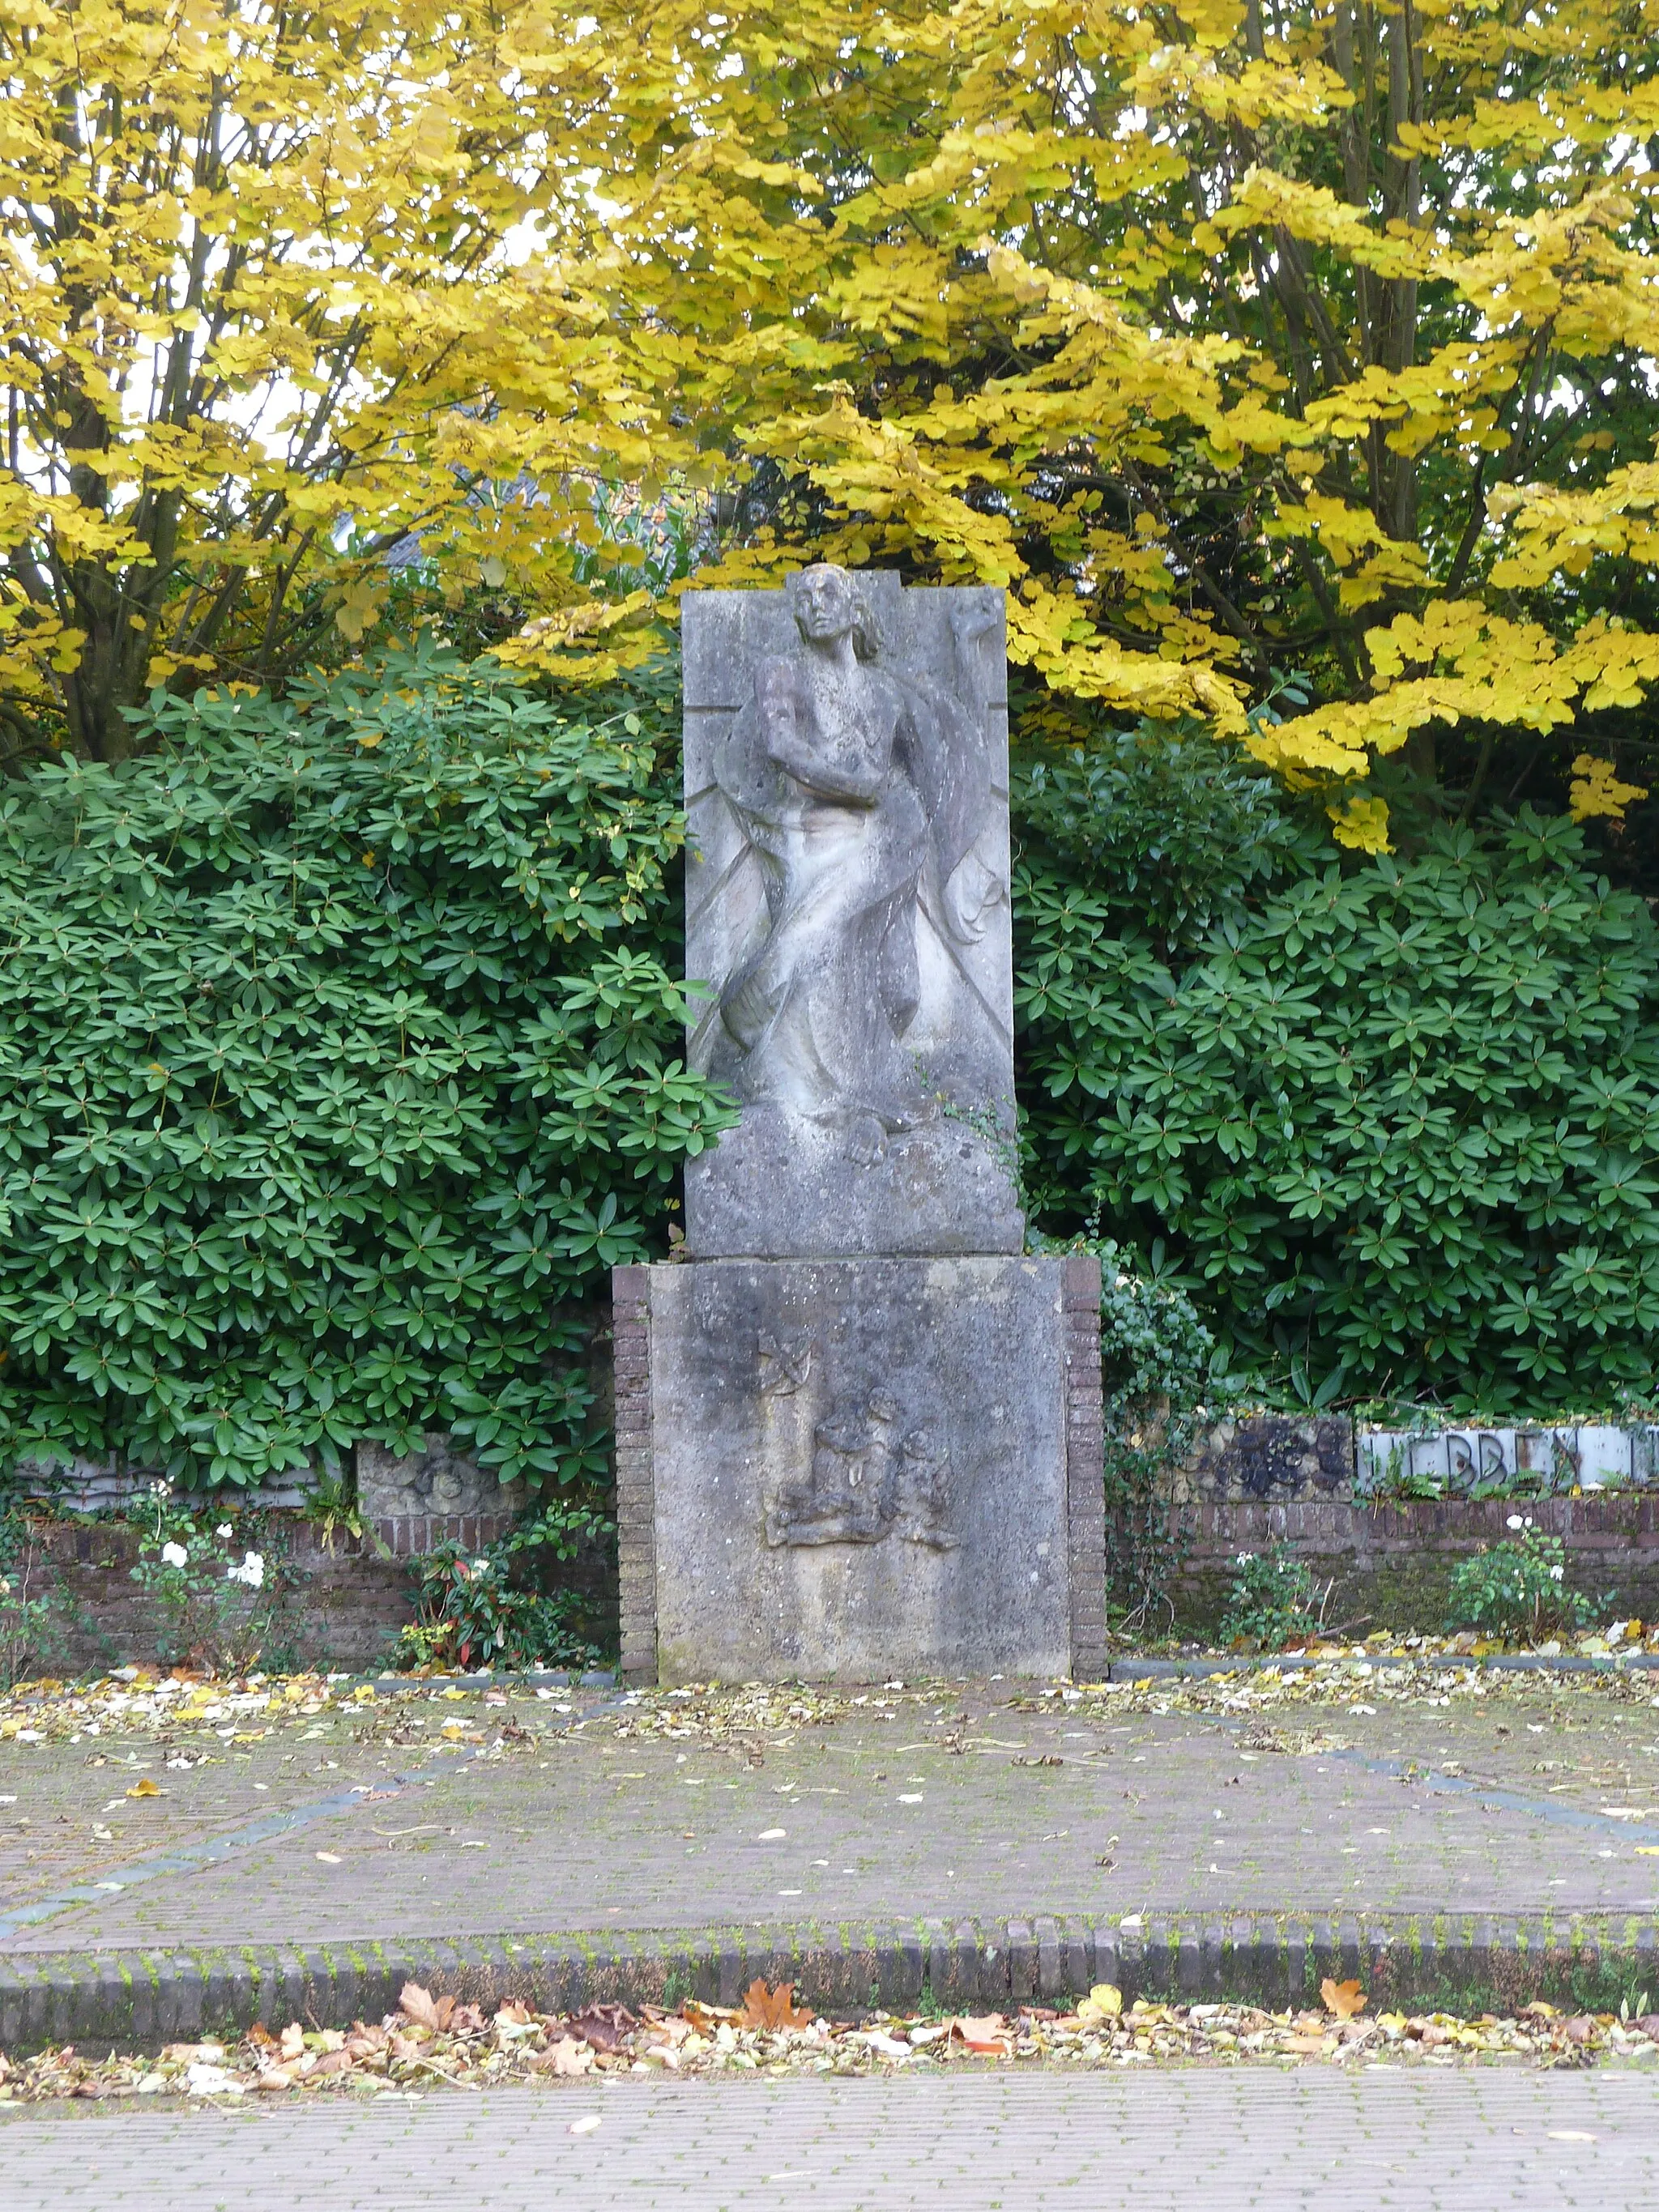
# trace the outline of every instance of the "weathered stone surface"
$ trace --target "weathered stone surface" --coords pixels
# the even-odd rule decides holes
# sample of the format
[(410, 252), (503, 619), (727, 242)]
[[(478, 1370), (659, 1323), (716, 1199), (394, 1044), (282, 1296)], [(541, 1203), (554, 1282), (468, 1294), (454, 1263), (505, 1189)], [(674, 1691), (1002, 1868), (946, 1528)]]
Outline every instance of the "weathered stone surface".
[(454, 1447), (448, 1435), (434, 1431), (426, 1436), (424, 1451), (397, 1457), (383, 1446), (365, 1442), (356, 1447), (359, 1507), (367, 1519), (484, 1517), (510, 1519), (526, 1502), (522, 1485), (505, 1485)]
[[(1076, 1638), (1093, 1638), (1104, 1565), (1094, 1498), (1100, 1484), (1097, 1342), (1081, 1352), (1070, 1311), (1076, 1260), (990, 1258), (772, 1262), (732, 1261), (622, 1271), (616, 1303), (649, 1316), (649, 1469), (638, 1473), (636, 1496), (649, 1502), (657, 1668), (661, 1680), (848, 1679), (980, 1669), (1054, 1676), (1073, 1671)], [(630, 1633), (624, 1588), (624, 1644), (648, 1667), (641, 1636)]]
[(1171, 1497), (1177, 1504), (1202, 1498), (1230, 1500), (1310, 1498), (1350, 1496), (1355, 1471), (1352, 1423), (1340, 1416), (1297, 1417), (1268, 1413), (1218, 1423), (1206, 1431), (1194, 1452), (1175, 1474)]
[(687, 1237), (694, 1257), (1019, 1252), (1024, 1231), (1011, 1175), (1013, 1087), (1006, 682), (1000, 592), (984, 589), (902, 590), (896, 575), (814, 568), (793, 579), (787, 592), (690, 592), (684, 598), (685, 788), (692, 845), (687, 875), (688, 975), (708, 989), (690, 1037), (690, 1059), (727, 1085), (743, 1104), (743, 1124), (686, 1170)]

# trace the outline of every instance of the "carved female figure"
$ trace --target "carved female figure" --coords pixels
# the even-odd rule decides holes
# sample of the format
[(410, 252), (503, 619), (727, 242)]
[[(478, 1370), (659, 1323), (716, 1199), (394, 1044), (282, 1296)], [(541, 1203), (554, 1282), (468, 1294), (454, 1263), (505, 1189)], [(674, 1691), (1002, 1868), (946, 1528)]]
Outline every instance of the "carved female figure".
[(958, 701), (931, 696), (875, 665), (851, 578), (826, 564), (805, 570), (791, 588), (801, 649), (765, 659), (755, 672), (753, 700), (732, 732), (715, 768), (718, 780), (763, 867), (768, 926), (763, 942), (730, 977), (720, 997), (721, 1022), (740, 1054), (734, 1079), (746, 1101), (845, 1126), (866, 1157), (938, 1108), (902, 1042), (919, 1001), (915, 922), (919, 899), (947, 930), (966, 938), (974, 929), (953, 879), (983, 814), (984, 739)]

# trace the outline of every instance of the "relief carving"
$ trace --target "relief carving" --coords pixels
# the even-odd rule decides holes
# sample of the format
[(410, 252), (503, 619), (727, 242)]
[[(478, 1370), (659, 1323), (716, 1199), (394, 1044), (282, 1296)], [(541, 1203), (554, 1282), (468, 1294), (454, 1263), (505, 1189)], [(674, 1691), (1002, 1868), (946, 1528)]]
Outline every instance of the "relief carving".
[[(878, 1543), (890, 1534), (941, 1552), (956, 1548), (960, 1539), (949, 1528), (951, 1463), (948, 1447), (933, 1422), (912, 1417), (890, 1389), (878, 1388), (839, 1399), (825, 1419), (811, 1426), (810, 1452), (798, 1474), (775, 1486), (765, 1501), (765, 1534), (769, 1547)], [(811, 1337), (792, 1340), (793, 1380), (777, 1340), (763, 1335), (759, 1343), (763, 1394), (775, 1397), (794, 1395), (811, 1370)]]
[(798, 647), (763, 659), (754, 671), (752, 696), (717, 753), (714, 778), (762, 873), (765, 910), (764, 933), (720, 988), (718, 1010), (732, 1080), (745, 1104), (836, 1128), (855, 1163), (879, 1158), (889, 1139), (938, 1119), (940, 1099), (905, 1042), (919, 1006), (918, 915), (948, 948), (974, 945), (1008, 888), (976, 842), (991, 811), (993, 769), (980, 659), (993, 619), (981, 609), (956, 608), (950, 629), (956, 664), (953, 684), (924, 683), (884, 666), (852, 577), (829, 564), (810, 567), (790, 583)]

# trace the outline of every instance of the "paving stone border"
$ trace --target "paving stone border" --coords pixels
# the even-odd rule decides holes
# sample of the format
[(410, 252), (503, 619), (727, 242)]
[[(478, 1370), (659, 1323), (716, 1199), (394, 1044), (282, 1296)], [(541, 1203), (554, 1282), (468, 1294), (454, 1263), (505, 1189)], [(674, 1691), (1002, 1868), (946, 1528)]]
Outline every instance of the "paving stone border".
[(405, 1980), (490, 2007), (514, 1996), (547, 2011), (573, 2012), (595, 2002), (737, 2003), (750, 1981), (793, 1982), (799, 1996), (833, 2014), (859, 2015), (872, 2010), (996, 2010), (1024, 2002), (1059, 2004), (1104, 1981), (1133, 1997), (1316, 2006), (1323, 1978), (1359, 1978), (1373, 2008), (1510, 2012), (1536, 1997), (1577, 2010), (1607, 2010), (1659, 1996), (1659, 1925), (1650, 1919), (1584, 1916), (1147, 1913), (1103, 1919), (1057, 1917), (673, 1932), (331, 1943), (304, 1947), (28, 1954), (0, 1959), (0, 2049), (18, 2057), (53, 2043), (143, 2048), (291, 2021), (342, 2027), (392, 2011)]

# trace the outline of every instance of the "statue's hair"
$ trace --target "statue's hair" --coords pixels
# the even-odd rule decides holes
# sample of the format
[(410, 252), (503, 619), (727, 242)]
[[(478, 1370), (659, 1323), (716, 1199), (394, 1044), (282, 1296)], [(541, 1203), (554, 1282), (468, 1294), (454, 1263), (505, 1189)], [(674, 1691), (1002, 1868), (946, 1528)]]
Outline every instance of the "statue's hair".
[(800, 580), (816, 568), (836, 568), (848, 584), (853, 599), (854, 612), (852, 635), (855, 655), (860, 662), (874, 661), (879, 654), (879, 635), (873, 613), (855, 575), (835, 563), (820, 561), (793, 573), (786, 580), (785, 589), (793, 608)]

